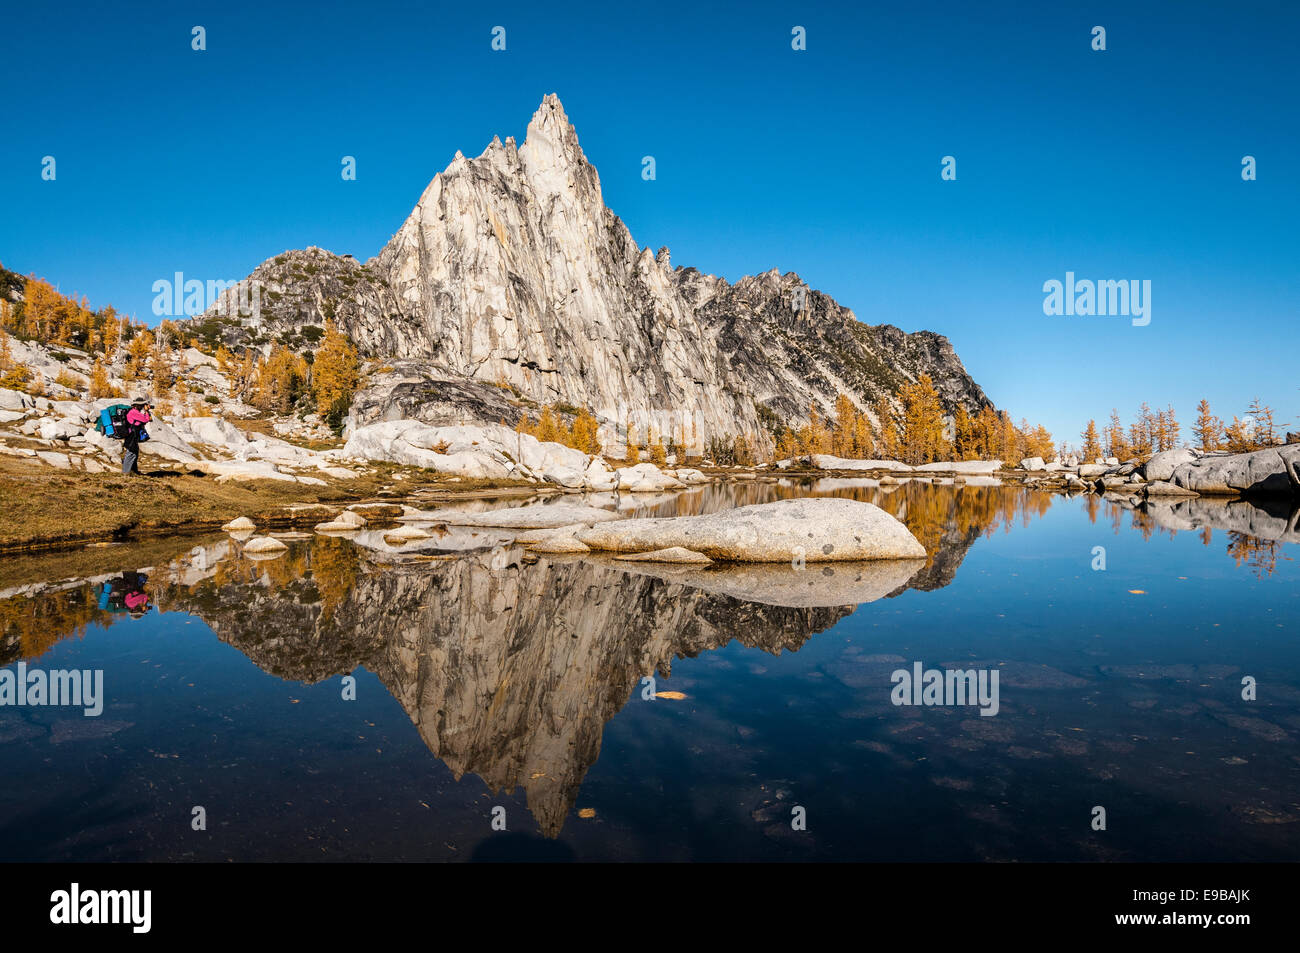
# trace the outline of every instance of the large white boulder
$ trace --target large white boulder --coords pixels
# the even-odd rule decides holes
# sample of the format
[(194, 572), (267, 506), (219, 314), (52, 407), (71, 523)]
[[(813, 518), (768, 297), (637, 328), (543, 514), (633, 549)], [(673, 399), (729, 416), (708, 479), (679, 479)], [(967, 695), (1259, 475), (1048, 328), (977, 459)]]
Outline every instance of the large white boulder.
[(202, 366), (217, 367), (218, 363), (215, 358), (193, 347), (188, 347), (181, 352), (181, 355), (184, 360), (187, 367), (192, 368), (197, 368)]
[(1176, 468), (1182, 464), (1194, 462), (1200, 455), (1189, 447), (1182, 447), (1156, 453), (1147, 461), (1143, 468), (1143, 474), (1146, 480), (1152, 482), (1170, 480)]
[(265, 461), (226, 461), (197, 459), (191, 462), (196, 468), (216, 477), (217, 482), (239, 482), (257, 479), (271, 479), (286, 482), (298, 482), (293, 475), (282, 472), (272, 463)]
[(813, 466), (820, 469), (837, 470), (887, 470), (897, 472), (909, 472), (914, 468), (898, 461), (871, 459), (865, 460), (842, 458), (827, 454), (811, 454), (810, 459)]
[(48, 417), (40, 420), (38, 424), (37, 433), (42, 439), (53, 441), (58, 440), (67, 440), (72, 437), (82, 435), (83, 431), (81, 423), (65, 418)]
[(682, 467), (675, 470), (673, 475), (681, 482), (688, 485), (697, 485), (711, 482), (709, 477), (698, 469)]
[(156, 448), (163, 446), (182, 452), (191, 458), (197, 456), (197, 451), (175, 428), (160, 420), (155, 419), (145, 427), (150, 439), (141, 443), (142, 448), (149, 447)]
[(68, 454), (51, 451), (39, 450), (36, 453), (37, 458), (48, 465), (61, 469), (70, 469), (72, 465)]
[(585, 486), (592, 490), (603, 491), (613, 490), (617, 487), (619, 480), (617, 473), (607, 465), (603, 458), (599, 456), (594, 456), (588, 465), (584, 475)]
[(661, 470), (652, 463), (642, 463), (617, 469), (618, 481), (617, 488), (622, 491), (635, 492), (656, 492), (664, 490), (681, 488), (685, 485), (675, 477)]
[(236, 458), (266, 460), (279, 465), (294, 466), (315, 466), (321, 461), (318, 453), (270, 436), (260, 436), (248, 441), (247, 445), (236, 453)]
[(747, 506), (708, 515), (651, 519), (633, 519), (597, 525), (577, 533), (577, 537), (594, 550), (637, 552), (680, 547), (720, 560), (767, 562), (802, 560), (808, 562), (926, 557), (925, 549), (899, 520), (872, 504), (839, 498), (803, 498)]
[[(516, 453), (525, 448), (541, 464), (547, 455), (536, 451), (536, 439), (499, 426), (472, 427), (468, 426), (434, 427), (414, 420), (396, 420), (372, 424), (353, 430), (341, 452), (342, 458), (363, 461), (388, 461), (470, 478), (508, 478), (517, 470), (519, 455), (507, 455), (512, 444)], [(583, 469), (586, 464), (585, 455), (579, 453)]]
[(34, 405), (33, 398), (21, 392), (5, 388), (0, 388), (0, 409), (15, 411), (22, 411), (31, 409)]
[(190, 440), (233, 452), (243, 449), (249, 442), (244, 433), (224, 418), (216, 417), (186, 417), (177, 422), (177, 431), (187, 433)]
[(586, 485), (584, 471), (575, 468), (564, 466), (550, 466), (542, 472), (543, 480), (567, 488), (580, 489)]
[(1169, 481), (1178, 486), (1203, 494), (1277, 496), (1300, 497), (1300, 444), (1291, 444), (1243, 454), (1207, 455), (1191, 462), (1181, 464), (1175, 468)]

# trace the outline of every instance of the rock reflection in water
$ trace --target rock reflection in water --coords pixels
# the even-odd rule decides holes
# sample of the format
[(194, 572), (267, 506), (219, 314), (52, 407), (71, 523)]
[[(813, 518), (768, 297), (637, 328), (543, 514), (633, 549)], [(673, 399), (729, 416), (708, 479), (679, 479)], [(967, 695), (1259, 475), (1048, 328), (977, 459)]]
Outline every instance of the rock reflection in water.
[[(704, 569), (620, 563), (604, 557), (534, 558), (496, 534), (450, 529), (413, 553), (384, 543), (379, 529), (348, 539), (322, 537), (293, 542), (283, 558), (253, 562), (225, 539), (201, 545), (147, 572), (147, 596), (162, 612), (190, 612), (268, 674), (312, 684), (364, 668), (374, 673), (407, 713), (428, 749), (459, 777), (476, 774), (494, 791), (522, 788), (541, 831), (556, 837), (574, 807), (583, 778), (599, 756), (603, 727), (624, 706), (646, 674), (669, 675), (674, 658), (697, 656), (735, 641), (770, 653), (793, 652), (865, 603), (913, 589), (930, 591), (949, 585), (970, 548), (980, 537), (1042, 516), (1060, 498), (1014, 487), (912, 485), (822, 487), (831, 493), (876, 503), (902, 519), (927, 548), (927, 560), (808, 567), (758, 566)], [(39, 657), (59, 639), (82, 635), (89, 624), (110, 625), (118, 619), (98, 598), (121, 572), (54, 583), (32, 581), (0, 591), (0, 664)], [(1128, 511), (1143, 532), (1226, 529), (1234, 546), (1265, 547), (1296, 539), (1296, 514), (1239, 503), (1191, 500)], [(691, 514), (806, 494), (809, 487), (793, 481), (700, 488), (677, 496), (670, 511)], [(1084, 503), (1093, 521), (1105, 505), (1118, 528), (1126, 508), (1093, 498)], [(637, 513), (666, 516), (664, 503), (642, 499)], [(446, 550), (448, 559), (430, 560), (428, 550)]]
[(412, 719), (429, 750), (459, 776), (476, 773), (494, 790), (524, 788), (530, 809), (544, 833), (556, 836), (575, 801), (582, 778), (598, 757), (603, 726), (624, 705), (643, 674), (668, 673), (674, 656), (692, 657), (734, 640), (773, 653), (796, 650), (812, 635), (846, 615), (851, 608), (795, 608), (756, 604), (619, 568), (578, 561), (523, 563), (523, 549), (491, 550), (440, 563), (376, 564), (359, 548), (339, 540), (317, 540), (281, 567), (288, 577), (268, 587), (256, 579), (262, 568), (237, 559), (222, 561), (220, 575), (195, 587), (179, 587), (157, 596), (162, 603), (198, 613), (217, 634), (265, 670), (284, 678), (313, 682), (363, 667), (375, 673)]
[[(459, 776), (476, 773), (494, 790), (521, 788), (542, 831), (555, 837), (574, 804), (582, 778), (598, 757), (603, 726), (625, 704), (642, 675), (669, 674), (674, 657), (692, 657), (734, 641), (775, 654), (796, 649), (853, 610), (851, 605), (781, 606), (732, 598), (717, 581), (704, 588), (630, 567), (577, 560), (524, 562), (522, 547), (494, 548), (439, 562), (385, 562), (352, 541), (321, 537), (292, 545), (288, 554), (274, 561), (250, 561), (226, 540), (197, 548), (151, 576), (151, 597), (163, 611), (193, 613), (263, 670), (280, 678), (312, 683), (365, 668), (375, 673), (408, 714), (431, 752)], [(76, 632), (99, 617), (92, 584), (41, 593), (33, 618), (61, 619)], [(916, 568), (910, 561), (889, 574), (873, 566), (868, 588), (875, 597), (888, 592)], [(6, 641), (3, 662), (37, 654), (49, 646), (19, 639)], [(858, 575), (838, 566), (839, 579)]]

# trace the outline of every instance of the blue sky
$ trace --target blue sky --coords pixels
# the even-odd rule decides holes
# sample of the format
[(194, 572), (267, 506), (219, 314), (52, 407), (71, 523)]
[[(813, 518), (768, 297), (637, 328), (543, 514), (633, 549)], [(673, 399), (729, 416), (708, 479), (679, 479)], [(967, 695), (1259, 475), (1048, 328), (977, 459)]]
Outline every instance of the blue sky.
[[(1300, 309), (1295, 302), (1300, 265), (1300, 76), (1295, 66), (1298, 2), (904, 3), (409, 4), (376, 2), (12, 4), (4, 15), (0, 73), (5, 115), (0, 142), (0, 262), (151, 320), (152, 282), (180, 271), (198, 278), (240, 278), (269, 256), (311, 244), (368, 259), (397, 229), (430, 179), (459, 151), (477, 155), (495, 134), (519, 137), (544, 94), (558, 92), (601, 179), (606, 201), (642, 245), (671, 247), (674, 262), (735, 279), (773, 267), (795, 271), (869, 322), (944, 333), (995, 403), (1073, 440), (1087, 417), (1172, 402), (1186, 425), (1203, 395), (1220, 415), (1242, 412), (1256, 394), (1300, 425)], [(1136, 328), (1124, 317), (1044, 316), (1042, 283), (1069, 271), (1081, 278), (1151, 280), (1151, 324)], [(357, 157), (357, 181), (340, 179), (341, 156)], [(1241, 181), (1242, 156), (1257, 157), (1258, 180)], [(940, 180), (941, 157), (957, 158), (957, 181)], [(791, 51), (792, 26), (807, 28), (807, 51)], [(206, 27), (207, 51), (191, 51), (191, 27)], [(491, 29), (506, 26), (507, 51), (491, 51)], [(1091, 50), (1092, 26), (1107, 28), (1107, 51)], [(41, 181), (41, 158), (55, 156), (57, 180)], [(641, 180), (643, 155), (656, 157), (657, 180)]]

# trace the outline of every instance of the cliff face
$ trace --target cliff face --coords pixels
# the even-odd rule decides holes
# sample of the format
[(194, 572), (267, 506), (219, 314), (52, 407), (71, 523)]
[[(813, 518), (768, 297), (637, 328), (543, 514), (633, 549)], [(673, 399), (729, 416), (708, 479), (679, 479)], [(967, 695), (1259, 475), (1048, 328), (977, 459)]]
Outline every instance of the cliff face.
[[(771, 272), (735, 283), (672, 266), (666, 249), (640, 249), (621, 220), (605, 206), (596, 169), (586, 159), (559, 99), (549, 95), (531, 120), (523, 146), (495, 139), (477, 159), (458, 155), (427, 187), (410, 216), (377, 256), (364, 264), (314, 248), (275, 257), (249, 276), (264, 285), (261, 323), (248, 328), (232, 323), (225, 329), (230, 341), (300, 340), (299, 332), (333, 317), (365, 352), (395, 367), (377, 376), (373, 393), (360, 395), (354, 420), (363, 422), (405, 415), (442, 423), (478, 421), (503, 399), (518, 410), (535, 402), (589, 407), (611, 423), (655, 423), (661, 433), (710, 436), (763, 431), (760, 403), (787, 421), (801, 420), (814, 400), (828, 410), (840, 389), (863, 405), (927, 370), (951, 411), (960, 403), (973, 412), (988, 402), (944, 338), (927, 332), (908, 335), (890, 326), (871, 327), (794, 275)], [(393, 392), (405, 402), (398, 410), (388, 400)]]

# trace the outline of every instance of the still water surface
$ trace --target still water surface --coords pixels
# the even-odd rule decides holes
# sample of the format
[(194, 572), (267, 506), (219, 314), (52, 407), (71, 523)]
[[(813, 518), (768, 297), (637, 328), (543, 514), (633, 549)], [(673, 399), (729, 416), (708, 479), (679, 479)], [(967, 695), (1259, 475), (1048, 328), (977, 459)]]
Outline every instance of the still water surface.
[[(0, 707), (0, 860), (1293, 860), (1300, 856), (1300, 596), (1294, 511), (1200, 502), (1142, 510), (1004, 486), (877, 485), (865, 479), (709, 486), (673, 496), (591, 500), (646, 514), (701, 513), (793, 495), (838, 495), (875, 502), (902, 518), (930, 553), (924, 564), (674, 571), (590, 557), (534, 557), (496, 531), (436, 530), (434, 540), (393, 548), (376, 529), (354, 538), (291, 538), (287, 555), (255, 562), (221, 536), (124, 545), (64, 559), (7, 557), (0, 581), (0, 666), (104, 670), (105, 706), (98, 718), (68, 708)], [(998, 670), (999, 713), (983, 718), (974, 706), (894, 706), (890, 673), (920, 662), (926, 667)], [(846, 590), (880, 598), (843, 606)], [(207, 830), (193, 830), (194, 807), (205, 809)], [(1242, 699), (1244, 677), (1255, 679), (1257, 699)], [(1093, 830), (1095, 807), (1106, 809), (1106, 830)], [(791, 829), (796, 807), (805, 809), (806, 830)], [(504, 808), (505, 832), (491, 827), (495, 807)], [(355, 676), (355, 700), (344, 699), (345, 675)]]

